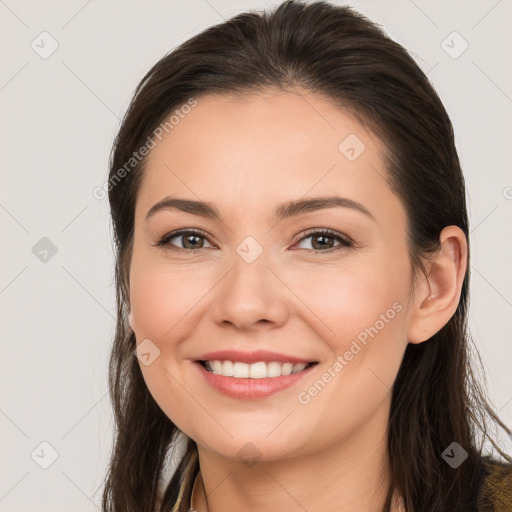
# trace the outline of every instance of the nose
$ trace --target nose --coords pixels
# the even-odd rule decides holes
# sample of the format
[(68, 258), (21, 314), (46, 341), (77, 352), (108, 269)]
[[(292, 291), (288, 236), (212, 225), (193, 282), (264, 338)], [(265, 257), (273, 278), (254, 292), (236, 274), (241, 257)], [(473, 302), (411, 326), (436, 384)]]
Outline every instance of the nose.
[(289, 313), (287, 299), (289, 292), (284, 284), (276, 275), (275, 269), (270, 269), (268, 260), (262, 255), (254, 261), (250, 263), (235, 254), (232, 267), (221, 281), (215, 288), (215, 298), (212, 308), (212, 314), (215, 321), (218, 325), (229, 325), (241, 330), (250, 330), (254, 328), (274, 328), (285, 323)]

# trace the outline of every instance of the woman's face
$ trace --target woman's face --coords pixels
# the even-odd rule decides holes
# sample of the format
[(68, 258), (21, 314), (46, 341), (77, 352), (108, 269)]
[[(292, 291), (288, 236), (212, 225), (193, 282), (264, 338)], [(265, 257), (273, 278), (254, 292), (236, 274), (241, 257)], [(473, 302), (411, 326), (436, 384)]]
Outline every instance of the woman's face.
[[(383, 440), (393, 385), (408, 341), (412, 279), (406, 236), (405, 208), (386, 182), (380, 141), (350, 116), (322, 97), (302, 91), (304, 95), (276, 92), (238, 98), (211, 95), (200, 98), (150, 152), (136, 204), (134, 242), (130, 273), (131, 322), (135, 332), (141, 369), (150, 392), (165, 414), (203, 449), (231, 458), (280, 459), (315, 452), (361, 435)], [(166, 198), (208, 203), (210, 207), (166, 207), (149, 210)], [(289, 206), (318, 198), (343, 198), (333, 202)], [(179, 230), (196, 232), (167, 236), (166, 245), (156, 245), (167, 235)], [(211, 364), (218, 376), (206, 370), (204, 360), (220, 360)], [(301, 371), (300, 362), (315, 363)]]

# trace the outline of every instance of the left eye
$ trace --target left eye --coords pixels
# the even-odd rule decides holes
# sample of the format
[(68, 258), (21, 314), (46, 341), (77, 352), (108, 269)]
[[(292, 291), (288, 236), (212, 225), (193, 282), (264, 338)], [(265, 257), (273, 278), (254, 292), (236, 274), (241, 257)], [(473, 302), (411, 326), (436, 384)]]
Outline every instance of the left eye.
[[(311, 249), (316, 252), (329, 252), (329, 250), (342, 246), (347, 247), (353, 246), (351, 240), (347, 237), (334, 231), (328, 230), (321, 230), (319, 231), (312, 232), (300, 239), (299, 243), (300, 243), (311, 238)], [(340, 243), (336, 246), (333, 245), (336, 240)]]

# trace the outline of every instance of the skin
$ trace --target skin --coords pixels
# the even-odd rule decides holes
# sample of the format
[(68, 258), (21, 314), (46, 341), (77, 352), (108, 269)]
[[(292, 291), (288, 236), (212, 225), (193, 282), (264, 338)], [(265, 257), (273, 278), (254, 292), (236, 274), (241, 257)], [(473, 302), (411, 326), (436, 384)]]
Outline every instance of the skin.
[[(336, 509), (348, 512), (374, 511), (382, 508), (389, 482), (389, 463), (386, 451), (386, 428), (389, 417), (391, 392), (407, 343), (422, 343), (444, 326), (456, 310), (466, 266), (466, 239), (459, 227), (447, 226), (441, 234), (441, 250), (427, 262), (428, 278), (412, 269), (406, 242), (407, 216), (401, 201), (386, 183), (381, 141), (349, 115), (322, 96), (298, 89), (291, 92), (268, 91), (236, 98), (218, 95), (199, 97), (197, 106), (151, 150), (136, 205), (134, 242), (130, 273), (130, 318), (138, 343), (149, 338), (161, 353), (150, 365), (140, 367), (151, 394), (168, 417), (198, 445), (201, 474), (193, 500), (198, 512), (230, 510), (257, 512), (275, 510), (315, 512)], [(251, 351), (261, 348), (318, 361), (316, 368), (296, 386), (259, 401), (229, 398), (212, 389), (200, 375), (193, 361), (205, 352), (227, 349)], [(366, 328), (374, 324), (397, 302), (402, 308), (307, 405), (299, 402), (298, 393), (307, 391)], [(286, 200), (337, 195), (362, 203), (371, 213), (373, 219), (354, 209), (337, 207), (308, 212), (276, 222), (272, 212)], [(211, 202), (221, 213), (222, 222), (171, 209), (160, 211), (146, 220), (148, 210), (167, 195)], [(194, 254), (179, 251), (190, 238), (173, 237), (174, 249), (154, 246), (165, 234), (184, 228), (203, 230), (208, 236)], [(334, 230), (353, 239), (354, 247), (344, 247), (335, 239), (327, 239), (332, 251), (315, 253), (317, 237), (303, 234), (313, 228)], [(337, 146), (350, 134), (355, 134), (367, 147), (356, 160), (350, 162)], [(264, 251), (253, 263), (247, 263), (235, 250), (248, 235), (254, 238)], [(256, 447), (260, 459), (252, 467), (240, 459), (249, 442)]]

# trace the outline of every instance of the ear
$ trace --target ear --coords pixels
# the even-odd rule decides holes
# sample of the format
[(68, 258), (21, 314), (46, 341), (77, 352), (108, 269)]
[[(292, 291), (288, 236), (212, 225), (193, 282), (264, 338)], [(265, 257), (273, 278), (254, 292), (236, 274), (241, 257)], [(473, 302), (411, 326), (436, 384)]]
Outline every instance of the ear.
[(454, 314), (458, 306), (463, 282), (467, 266), (467, 241), (464, 232), (456, 226), (448, 226), (443, 229), (440, 235), (440, 248), (435, 254), (427, 260), (426, 266), (427, 276), (421, 274), (415, 286), (413, 297), (413, 301), (408, 333), (408, 342), (416, 344), (428, 340), (444, 326)]
[(130, 312), (128, 316), (128, 321), (130, 326), (132, 330), (134, 330), (133, 323), (132, 312)]

